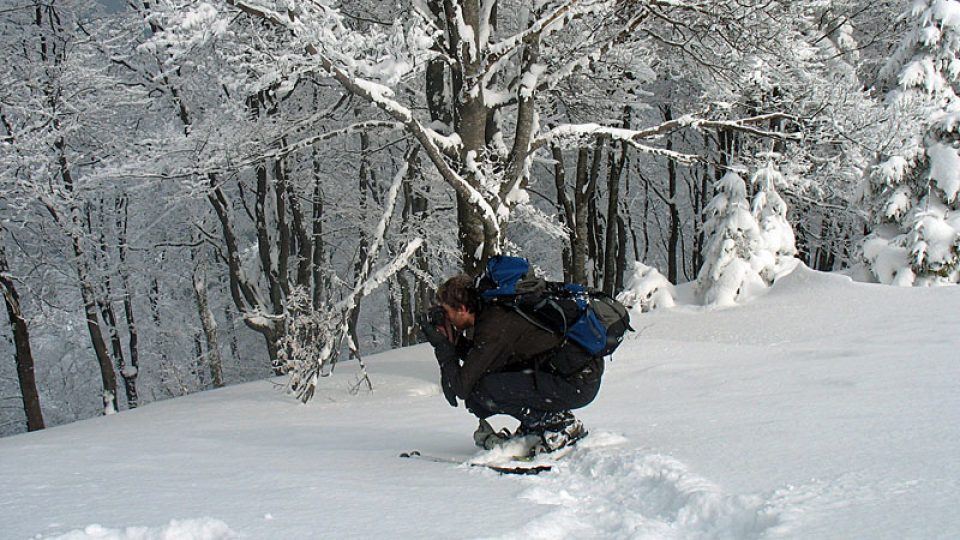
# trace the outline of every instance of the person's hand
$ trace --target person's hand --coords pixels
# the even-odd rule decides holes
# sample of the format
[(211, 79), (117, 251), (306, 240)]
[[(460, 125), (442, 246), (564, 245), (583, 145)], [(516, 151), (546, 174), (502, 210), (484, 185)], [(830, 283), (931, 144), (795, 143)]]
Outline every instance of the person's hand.
[(449, 345), (452, 343), (444, 331), (446, 328), (446, 322), (444, 314), (441, 307), (434, 307), (419, 316), (418, 324), (425, 339), (435, 348), (443, 346), (445, 344)]
[(456, 407), (458, 406), (457, 398), (452, 385), (450, 381), (443, 375), (443, 372), (441, 372), (441, 387), (443, 394), (445, 398), (451, 406)]

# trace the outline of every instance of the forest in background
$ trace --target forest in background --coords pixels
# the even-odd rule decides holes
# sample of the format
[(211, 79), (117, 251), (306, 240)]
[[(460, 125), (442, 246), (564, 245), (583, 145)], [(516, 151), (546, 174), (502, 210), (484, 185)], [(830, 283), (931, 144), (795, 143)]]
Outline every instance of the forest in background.
[(785, 260), (799, 258), (814, 270), (857, 270), (864, 279), (903, 285), (955, 284), (958, 280), (960, 160), (955, 149), (960, 8), (958, 1), (756, 0), (722, 3), (692, 0), (582, 1), (427, 0), (410, 3), (246, 0), (133, 0), (113, 11), (92, 0), (12, 0), (0, 9), (0, 46), (7, 63), (0, 75), (0, 283), (9, 317), (0, 346), (0, 371), (0, 435), (37, 429), (219, 386), (287, 372), (289, 390), (308, 401), (317, 378), (329, 375), (339, 359), (361, 362), (340, 367), (360, 391), (373, 383), (362, 368), (362, 355), (417, 342), (413, 316), (428, 305), (438, 281), (458, 271), (476, 272), (493, 253), (521, 253), (548, 275), (619, 294), (639, 268), (652, 268), (673, 284), (696, 280), (705, 304), (734, 300), (749, 283), (770, 284)]

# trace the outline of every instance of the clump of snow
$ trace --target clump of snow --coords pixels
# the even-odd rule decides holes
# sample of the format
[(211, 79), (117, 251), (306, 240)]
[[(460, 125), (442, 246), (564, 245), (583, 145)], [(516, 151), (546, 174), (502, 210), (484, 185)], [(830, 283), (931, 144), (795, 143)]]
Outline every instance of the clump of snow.
[(945, 195), (946, 202), (954, 202), (960, 189), (960, 157), (956, 148), (952, 144), (935, 143), (926, 149), (930, 162), (930, 178)]
[(635, 315), (660, 308), (674, 307), (675, 303), (676, 292), (673, 284), (655, 268), (646, 265), (638, 261), (634, 261), (624, 282), (625, 289), (616, 297), (619, 301), (629, 308)]
[(873, 236), (865, 241), (863, 245), (863, 254), (870, 267), (871, 271), (880, 283), (901, 286), (911, 286), (916, 278), (909, 264), (910, 259), (908, 250), (902, 246), (898, 246), (879, 236)]
[(916, 201), (909, 187), (905, 186), (898, 186), (889, 196), (881, 213), (884, 218), (888, 220), (898, 220), (905, 216), (916, 203)]
[(46, 540), (232, 540), (242, 538), (239, 534), (231, 530), (229, 526), (222, 521), (208, 517), (204, 518), (181, 520), (171, 520), (167, 526), (154, 528), (135, 526), (120, 528), (107, 528), (97, 524), (92, 524), (82, 529), (71, 531), (61, 535), (42, 537)]

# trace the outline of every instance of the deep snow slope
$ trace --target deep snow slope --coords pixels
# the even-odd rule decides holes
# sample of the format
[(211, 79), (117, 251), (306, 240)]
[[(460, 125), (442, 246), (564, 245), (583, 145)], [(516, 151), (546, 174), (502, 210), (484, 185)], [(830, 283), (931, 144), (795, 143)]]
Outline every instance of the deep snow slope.
[(267, 380), (150, 405), (138, 410), (0, 440), (0, 538), (220, 539), (225, 538), (865, 538), (960, 538), (960, 355), (960, 289), (902, 289), (862, 284), (800, 267), (760, 298), (734, 308), (711, 310), (685, 305), (635, 318), (636, 332), (609, 363), (600, 397), (580, 414), (593, 434), (553, 472), (536, 477), (500, 477), (487, 470), (397, 459), (399, 452), (414, 449), (445, 456), (475, 457), (470, 435), (476, 424), (462, 408), (448, 408), (436, 387), (436, 367), (428, 349), (420, 346), (368, 358), (375, 391), (351, 396), (352, 366), (342, 364), (310, 405), (300, 405)]

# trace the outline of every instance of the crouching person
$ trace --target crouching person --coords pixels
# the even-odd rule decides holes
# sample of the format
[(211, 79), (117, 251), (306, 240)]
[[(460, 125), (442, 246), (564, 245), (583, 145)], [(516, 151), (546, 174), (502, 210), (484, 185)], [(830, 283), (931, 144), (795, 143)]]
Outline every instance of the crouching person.
[[(588, 405), (598, 394), (605, 361), (532, 322), (511, 308), (482, 302), (470, 276), (458, 275), (444, 282), (436, 292), (437, 305), (421, 321), (422, 331), (434, 348), (441, 372), (441, 386), (448, 402), (456, 407), (458, 398), (463, 400), (468, 410), (479, 418), (479, 426), (474, 435), (475, 444), (488, 450), (513, 437), (535, 436), (530, 454), (555, 451), (586, 436), (587, 431), (571, 411)], [(486, 419), (497, 414), (506, 414), (520, 421), (515, 433), (494, 431)]]

